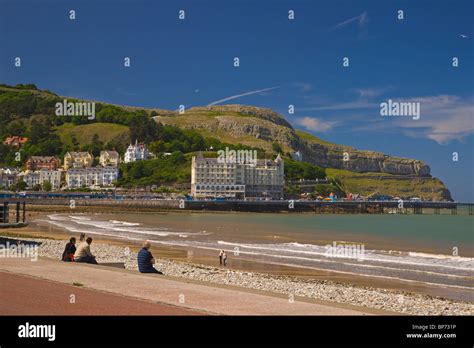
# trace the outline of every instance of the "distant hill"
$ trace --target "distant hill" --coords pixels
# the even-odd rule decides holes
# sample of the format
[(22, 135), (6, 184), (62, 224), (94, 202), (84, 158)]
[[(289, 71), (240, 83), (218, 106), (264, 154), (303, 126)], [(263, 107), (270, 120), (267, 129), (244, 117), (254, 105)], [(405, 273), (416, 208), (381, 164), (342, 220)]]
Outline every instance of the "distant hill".
[[(39, 90), (33, 85), (8, 86), (0, 84), (0, 137), (4, 138), (23, 129), (31, 131), (31, 123), (47, 117), (61, 145), (57, 155), (74, 148), (88, 148), (113, 147), (123, 151), (127, 143), (131, 141), (130, 130), (132, 120), (145, 115), (163, 125), (173, 126), (192, 133), (179, 135), (195, 137), (195, 133), (210, 141), (215, 138), (221, 144), (242, 145), (262, 150), (266, 155), (282, 151), (286, 157), (297, 151), (301, 153), (305, 162), (326, 168), (328, 176), (341, 179), (346, 190), (366, 194), (389, 194), (404, 197), (417, 196), (426, 199), (451, 199), (450, 192), (440, 180), (430, 177), (430, 166), (419, 160), (389, 156), (379, 152), (358, 150), (349, 146), (334, 144), (302, 131), (294, 129), (283, 116), (269, 109), (242, 105), (227, 105), (189, 108), (184, 113), (156, 108), (152, 109), (114, 105), (96, 101), (96, 119), (58, 117), (54, 115), (54, 104), (65, 99), (49, 91)], [(166, 148), (173, 140), (167, 136), (157, 148)], [(49, 146), (43, 147), (50, 152), (56, 151)], [(77, 100), (67, 96), (70, 101)]]
[[(279, 114), (269, 109), (242, 105), (223, 105), (219, 106), (189, 108), (184, 114), (173, 112), (155, 116), (156, 121), (165, 124), (177, 126), (181, 128), (197, 130), (205, 136), (213, 136), (231, 143), (238, 143), (260, 148), (267, 152), (273, 152), (273, 143), (278, 143), (285, 152), (292, 153), (298, 151), (302, 153), (304, 161), (333, 170), (327, 170), (329, 176), (341, 178), (347, 190), (354, 192), (359, 192), (365, 195), (376, 194), (387, 194), (404, 197), (417, 196), (426, 199), (451, 199), (450, 192), (439, 179), (431, 178), (429, 166), (420, 160), (389, 156), (379, 152), (358, 150), (352, 147), (332, 143), (300, 130), (296, 130)], [(344, 154), (348, 160), (344, 162)]]
[[(388, 156), (378, 152), (370, 151), (362, 151), (348, 146), (333, 144), (322, 140), (317, 137), (302, 131), (295, 130), (281, 115), (269, 109), (239, 105), (222, 105), (224, 106), (198, 107), (189, 109), (183, 114), (176, 113), (165, 116), (156, 116), (155, 120), (164, 124), (175, 125), (182, 128), (199, 130), (203, 134), (232, 142), (236, 142), (255, 147), (259, 147), (268, 152), (272, 152), (272, 144), (276, 142), (282, 147), (284, 152), (291, 152), (300, 151), (303, 155), (303, 159), (307, 162), (329, 168), (344, 169), (357, 172), (376, 172), (400, 175), (430, 176), (430, 167), (418, 160)], [(343, 161), (344, 153), (347, 153), (348, 161)]]

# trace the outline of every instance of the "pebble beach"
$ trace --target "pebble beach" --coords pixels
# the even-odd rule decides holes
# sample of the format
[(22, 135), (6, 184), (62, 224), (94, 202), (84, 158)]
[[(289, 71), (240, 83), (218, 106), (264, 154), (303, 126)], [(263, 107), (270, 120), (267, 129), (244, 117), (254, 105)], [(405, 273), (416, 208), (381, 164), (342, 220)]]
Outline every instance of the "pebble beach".
[[(304, 279), (292, 276), (278, 276), (199, 264), (161, 259), (156, 259), (155, 267), (167, 276), (223, 285), (227, 285), (287, 295), (290, 301), (297, 301), (298, 297), (314, 299), (389, 311), (407, 315), (474, 315), (474, 302), (456, 301), (428, 295), (356, 285), (344, 284), (326, 280)], [(137, 253), (126, 247), (117, 246), (100, 243), (94, 243), (91, 248), (99, 263), (104, 262), (123, 262), (126, 269), (137, 271)], [(41, 243), (38, 251), (40, 256), (59, 260), (66, 241), (37, 238), (24, 238), (22, 239)]]

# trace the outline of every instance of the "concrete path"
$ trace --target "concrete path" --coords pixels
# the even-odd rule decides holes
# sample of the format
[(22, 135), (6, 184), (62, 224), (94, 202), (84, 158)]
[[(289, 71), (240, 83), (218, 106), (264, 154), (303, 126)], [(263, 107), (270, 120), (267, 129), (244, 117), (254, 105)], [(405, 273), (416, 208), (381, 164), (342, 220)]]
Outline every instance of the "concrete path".
[(0, 272), (0, 315), (7, 315), (133, 315), (202, 315), (201, 312), (189, 310), (174, 306), (159, 304), (94, 290), (80, 288), (76, 286), (9, 273)]
[[(181, 308), (203, 313), (226, 315), (362, 315), (370, 313), (381, 313), (353, 306), (345, 306), (313, 300), (301, 300), (297, 297), (292, 304), (285, 296), (232, 287), (213, 286), (212, 284), (151, 274), (141, 274), (135, 271), (123, 270), (101, 266), (60, 262), (55, 260), (41, 258), (34, 262), (29, 259), (19, 258), (0, 258), (0, 271), (30, 276), (70, 285), (77, 283), (84, 285), (79, 289), (91, 289), (166, 305), (176, 306)], [(45, 296), (45, 291), (40, 288), (44, 285), (38, 284), (36, 292), (38, 297)], [(6, 314), (4, 309), (3, 304), (0, 308), (0, 314)], [(2, 296), (2, 290), (0, 285), (0, 296)]]

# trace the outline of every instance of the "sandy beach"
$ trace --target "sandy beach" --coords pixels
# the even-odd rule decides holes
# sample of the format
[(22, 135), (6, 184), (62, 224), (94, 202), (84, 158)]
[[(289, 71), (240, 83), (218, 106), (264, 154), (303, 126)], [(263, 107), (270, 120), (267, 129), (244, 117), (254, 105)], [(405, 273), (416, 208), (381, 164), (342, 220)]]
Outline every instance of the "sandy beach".
[[(444, 230), (442, 223), (421, 228), (437, 228), (429, 242), (422, 236), (418, 242), (414, 233), (406, 233), (402, 240), (392, 231), (383, 232), (386, 217), (341, 216), (323, 217), (300, 214), (293, 216), (283, 214), (209, 213), (163, 212), (144, 212), (108, 211), (80, 212), (41, 206), (41, 211), (29, 210), (30, 226), (24, 229), (33, 235), (67, 239), (72, 235), (78, 236), (81, 231), (92, 235), (96, 240), (137, 249), (144, 239), (151, 239), (155, 256), (171, 260), (216, 266), (218, 250), (227, 249), (229, 265), (232, 269), (257, 272), (268, 274), (334, 281), (344, 283), (414, 292), (460, 300), (472, 301), (474, 280), (472, 270), (472, 259), (437, 255), (451, 252), (449, 241), (440, 245), (437, 239), (447, 239), (440, 231)], [(329, 263), (323, 258), (320, 262), (314, 263), (313, 255), (321, 254), (313, 246), (329, 244), (340, 240), (362, 243), (369, 254), (374, 250), (376, 258), (383, 261), (346, 264), (340, 261)], [(469, 251), (470, 237), (466, 241), (457, 241), (463, 256)], [(410, 232), (419, 219), (414, 217), (405, 228)], [(366, 224), (372, 224), (379, 220), (371, 233), (366, 233)], [(330, 225), (335, 223), (348, 232), (339, 232)], [(309, 225), (306, 221), (313, 221), (324, 224), (320, 227)], [(452, 228), (448, 237), (455, 240)], [(458, 267), (466, 270), (454, 273)], [(414, 266), (404, 267), (407, 262)], [(448, 216), (446, 223), (451, 223)], [(304, 229), (298, 228), (303, 223)]]
[[(180, 279), (195, 280), (216, 286), (236, 286), (243, 289), (268, 291), (274, 293), (327, 301), (344, 305), (353, 305), (375, 310), (385, 310), (392, 313), (442, 315), (455, 314), (472, 314), (474, 310), (474, 296), (472, 290), (462, 288), (437, 286), (415, 281), (407, 281), (386, 277), (374, 277), (289, 264), (274, 263), (264, 259), (250, 259), (234, 255), (231, 246), (228, 246), (229, 263), (226, 268), (220, 267), (216, 252), (207, 248), (195, 248), (191, 246), (158, 243), (152, 245), (152, 252), (158, 260), (157, 267), (167, 275)], [(203, 232), (205, 239), (207, 231), (201, 231), (203, 222), (201, 217), (205, 216), (207, 229), (219, 231), (221, 223), (219, 219), (226, 219), (228, 215), (217, 213), (206, 215), (200, 213), (193, 215), (190, 221), (188, 213), (172, 212), (137, 213), (126, 212), (94, 211), (93, 215), (86, 211), (76, 211), (72, 213), (63, 207), (41, 206), (30, 209), (27, 214), (29, 226), (19, 229), (0, 229), (0, 236), (40, 242), (39, 256), (58, 260), (66, 242), (71, 236), (80, 237), (78, 233), (60, 225), (49, 224), (52, 216), (83, 224), (83, 231), (89, 233), (88, 226), (93, 226), (110, 221), (122, 227), (117, 231), (133, 231), (137, 229), (146, 233), (149, 218), (167, 226), (163, 231), (165, 236), (175, 230), (192, 240), (196, 239), (192, 231), (197, 231), (196, 236)], [(136, 254), (141, 247), (142, 238), (125, 238), (119, 233), (92, 233), (94, 239), (92, 250), (98, 257), (99, 262), (122, 262), (127, 269), (136, 271)], [(278, 243), (290, 243), (293, 239), (288, 235), (276, 232), (263, 234), (262, 238), (271, 242), (278, 236)], [(325, 243), (326, 239), (311, 239), (311, 243)], [(305, 240), (305, 235), (297, 232), (292, 232), (296, 237)], [(233, 224), (226, 225), (232, 234)], [(387, 249), (394, 246), (387, 240)], [(89, 216), (94, 216), (91, 224)]]
[[(248, 264), (241, 268), (231, 267), (226, 268), (186, 261), (185, 256), (182, 250), (160, 250), (152, 249), (157, 260), (156, 267), (166, 275), (184, 281), (196, 281), (214, 286), (230, 286), (248, 290), (263, 291), (275, 294), (283, 295), (288, 298), (295, 297), (329, 302), (338, 305), (358, 306), (364, 309), (386, 311), (390, 313), (398, 313), (418, 315), (468, 315), (474, 313), (474, 304), (470, 302), (455, 300), (424, 294), (422, 288), (417, 291), (402, 285), (396, 286), (373, 282), (369, 285), (355, 281), (349, 277), (331, 278), (331, 274), (325, 273), (300, 275), (297, 270), (277, 268), (270, 272), (261, 273), (256, 271)], [(13, 229), (0, 231), (1, 235), (8, 238), (20, 238), (27, 241), (40, 242), (39, 257), (52, 260), (59, 265), (64, 264), (59, 261), (65, 242), (69, 237), (67, 233), (60, 234), (53, 232), (46, 234), (30, 228), (24, 229)], [(120, 241), (97, 238), (93, 243), (92, 249), (99, 262), (122, 262), (128, 270), (136, 272), (136, 252), (140, 246)], [(6, 270), (12, 270), (7, 265)]]

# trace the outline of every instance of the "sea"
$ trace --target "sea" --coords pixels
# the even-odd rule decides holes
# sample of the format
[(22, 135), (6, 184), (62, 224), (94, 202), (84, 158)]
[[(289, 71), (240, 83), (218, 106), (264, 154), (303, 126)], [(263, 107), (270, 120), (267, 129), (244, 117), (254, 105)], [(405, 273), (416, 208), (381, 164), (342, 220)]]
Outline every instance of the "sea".
[(165, 248), (174, 248), (217, 256), (220, 250), (226, 250), (230, 264), (233, 260), (244, 260), (269, 265), (278, 265), (297, 268), (301, 270), (322, 270), (357, 277), (384, 280), (395, 280), (408, 285), (412, 284), (458, 290), (464, 299), (474, 300), (474, 217), (466, 215), (368, 215), (290, 213), (292, 214), (179, 212), (175, 213), (143, 213), (51, 214), (37, 218), (34, 223), (40, 226), (51, 226), (76, 236), (81, 233), (137, 243), (148, 240), (152, 243), (154, 249)]

